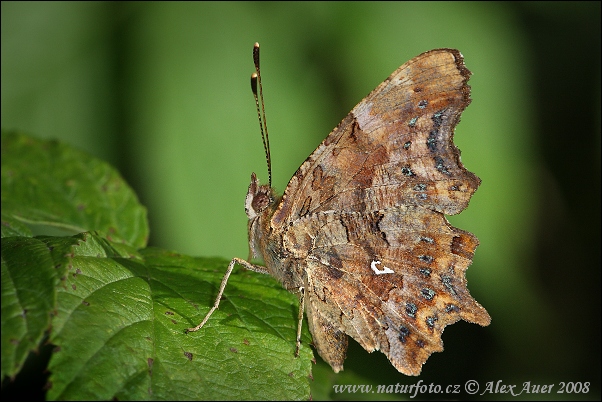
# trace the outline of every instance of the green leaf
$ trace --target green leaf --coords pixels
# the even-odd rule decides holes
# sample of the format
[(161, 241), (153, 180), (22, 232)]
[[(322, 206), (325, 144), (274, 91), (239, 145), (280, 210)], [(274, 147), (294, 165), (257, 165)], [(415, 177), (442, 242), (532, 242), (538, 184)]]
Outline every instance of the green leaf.
[(31, 229), (25, 224), (19, 220), (10, 215), (2, 213), (1, 216), (2, 221), (1, 230), (1, 237), (4, 238), (4, 237), (19, 236), (32, 237), (33, 235)]
[(56, 304), (56, 286), (69, 260), (68, 248), (76, 241), (72, 238), (55, 238), (41, 239), (25, 237), (9, 237), (1, 239), (2, 258), (1, 262), (2, 276), (2, 311), (1, 315), (2, 363), (2, 379), (6, 375), (14, 377), (21, 368), (29, 352), (36, 349), (50, 325), (51, 316)]
[(54, 141), (45, 141), (36, 139), (14, 132), (2, 132), (1, 143), (2, 184), (1, 191), (2, 215), (2, 235), (26, 234), (15, 224), (15, 220), (26, 223), (44, 234), (50, 234), (50, 229), (63, 230), (62, 234), (98, 230), (115, 239), (121, 239), (136, 247), (145, 247), (148, 236), (148, 225), (146, 217), (146, 210), (139, 202), (135, 194), (115, 169), (106, 163), (64, 144)]
[[(113, 168), (104, 163), (56, 142), (39, 141), (16, 133), (2, 133), (2, 378), (17, 375), (30, 351), (35, 351), (49, 329), (49, 342), (56, 346), (48, 368), (51, 373), (47, 399), (231, 399), (309, 399), (312, 355), (307, 325), (302, 332), (303, 343), (298, 357), (294, 357), (298, 300), (271, 277), (236, 268), (231, 276), (219, 308), (201, 330), (185, 335), (185, 329), (198, 324), (213, 304), (229, 260), (195, 258), (160, 249), (137, 249), (145, 244), (148, 232), (145, 209), (138, 202), (135, 195)], [(71, 236), (32, 236), (41, 227), (46, 234), (49, 229), (83, 230), (92, 227), (100, 232), (87, 231)]]
[(55, 289), (55, 275), (52, 258), (49, 251), (44, 243), (36, 239), (11, 237), (1, 239), (1, 268), (2, 278), (1, 315), (2, 379), (6, 375), (13, 377), (20, 370), (30, 350), (37, 348), (43, 336), (44, 332), (50, 325), (50, 313), (54, 305), (56, 296)]
[(184, 330), (200, 321), (212, 305), (228, 261), (187, 257), (163, 250), (149, 249), (138, 252), (89, 233), (82, 237), (74, 248), (67, 274), (58, 292), (57, 315), (54, 319), (50, 342), (58, 346), (49, 366), (51, 387), (47, 395), (49, 399), (308, 399), (312, 353), (308, 345), (309, 335), (306, 328), (299, 358), (295, 358), (296, 317), (298, 305), (295, 296), (287, 292), (271, 277), (237, 269), (231, 276), (220, 306), (205, 326), (196, 333), (185, 334)]

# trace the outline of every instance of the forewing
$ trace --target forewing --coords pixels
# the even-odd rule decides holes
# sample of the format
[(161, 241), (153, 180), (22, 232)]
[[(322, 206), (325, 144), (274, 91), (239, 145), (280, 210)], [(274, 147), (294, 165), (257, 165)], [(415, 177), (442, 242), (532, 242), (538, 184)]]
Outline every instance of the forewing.
[(307, 308), (309, 317), (317, 316), (322, 324), (317, 330), (324, 329), (325, 333), (316, 335), (316, 328), (312, 328), (318, 351), (323, 357), (334, 354), (343, 366), (339, 350), (330, 348), (328, 340), (340, 344), (338, 333), (343, 332), (354, 338), (368, 351), (381, 350), (399, 371), (408, 375), (417, 375), (431, 353), (443, 350), (441, 335), (445, 327), (461, 319), (482, 325), (489, 325), (490, 318), (486, 310), (471, 297), (466, 284), (465, 271), (470, 264), (478, 242), (473, 234), (451, 227), (442, 214), (419, 207), (399, 207), (368, 213), (324, 213), (301, 219), (293, 224), (283, 237), (285, 247), (292, 257), (307, 261)]
[(272, 219), (273, 227), (291, 222), (299, 218), (324, 211), (372, 211), (399, 206), (420, 206), (447, 214), (455, 214), (461, 212), (480, 183), (480, 179), (464, 168), (460, 160), (460, 153), (453, 143), (453, 133), (461, 113), (470, 102), (470, 88), (466, 83), (471, 73), (464, 65), (462, 54), (454, 49), (438, 49), (421, 54), (403, 65), (356, 106), (299, 168), (288, 184), (280, 204)]

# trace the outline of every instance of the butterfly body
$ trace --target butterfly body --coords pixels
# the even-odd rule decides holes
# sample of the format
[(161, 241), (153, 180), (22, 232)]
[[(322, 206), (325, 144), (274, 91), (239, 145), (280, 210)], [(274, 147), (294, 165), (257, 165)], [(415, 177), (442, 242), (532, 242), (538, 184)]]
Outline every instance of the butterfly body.
[(342, 370), (350, 335), (368, 352), (380, 349), (401, 373), (417, 376), (430, 354), (444, 349), (441, 337), (444, 327), (461, 319), (482, 325), (491, 323), (487, 311), (471, 297), (466, 285), (465, 271), (471, 263), (478, 241), (474, 235), (451, 226), (443, 214), (456, 214), (465, 209), (481, 180), (462, 166), (459, 150), (453, 144), (454, 129), (470, 100), (469, 75), (460, 52), (452, 49), (438, 49), (421, 54), (400, 67), (355, 107), (304, 162), (290, 180), (281, 198), (269, 186), (261, 185), (253, 173), (244, 208), (249, 218), (249, 244), (252, 256), (263, 259), (265, 268), (240, 260), (235, 261), (255, 270), (272, 275), (288, 290), (300, 295), (299, 333), (304, 308), (316, 350), (335, 372)]

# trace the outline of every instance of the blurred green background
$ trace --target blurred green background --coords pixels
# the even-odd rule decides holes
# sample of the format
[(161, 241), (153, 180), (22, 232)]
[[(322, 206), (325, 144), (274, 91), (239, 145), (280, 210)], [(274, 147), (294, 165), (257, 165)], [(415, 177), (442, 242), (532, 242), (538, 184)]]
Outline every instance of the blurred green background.
[[(251, 172), (268, 181), (249, 76), (253, 72), (252, 45), (257, 40), (262, 46), (262, 74), (271, 144), (275, 187), (281, 192), (296, 169), (348, 111), (401, 64), (426, 50), (443, 47), (459, 48), (472, 74), (472, 103), (464, 113), (455, 138), (465, 166), (484, 180), (467, 210), (449, 221), (477, 235), (481, 242), (467, 275), (472, 295), (490, 311), (493, 321), (487, 329), (461, 322), (444, 331), (445, 352), (431, 356), (419, 379), (441, 385), (502, 380), (506, 384), (555, 384), (553, 399), (600, 399), (600, 3), (380, 3), (141, 3), (1, 2), (1, 117), (3, 129), (20, 129), (38, 137), (60, 139), (116, 165), (148, 208), (151, 230), (150, 244), (196, 256), (247, 257), (245, 198)], [(398, 374), (381, 353), (368, 354), (354, 343), (345, 366), (346, 381), (353, 383), (412, 384), (419, 380)], [(3, 381), (3, 392), (41, 391), (45, 379), (36, 377), (34, 364), (11, 383)], [(314, 397), (336, 397), (328, 387), (338, 376), (317, 367)], [(588, 394), (555, 394), (561, 382), (591, 382)], [(487, 393), (474, 399), (500, 399), (508, 396)], [(519, 399), (541, 399), (538, 395), (522, 394)]]

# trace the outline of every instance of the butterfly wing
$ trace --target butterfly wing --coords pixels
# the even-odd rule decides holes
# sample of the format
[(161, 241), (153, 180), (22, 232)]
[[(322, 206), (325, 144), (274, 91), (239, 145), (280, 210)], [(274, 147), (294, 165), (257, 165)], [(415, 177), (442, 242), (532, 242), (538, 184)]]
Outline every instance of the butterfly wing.
[(316, 348), (322, 357), (338, 372), (342, 367), (347, 345), (346, 334), (354, 338), (367, 351), (381, 350), (399, 371), (408, 375), (417, 375), (431, 353), (443, 350), (441, 335), (445, 327), (461, 319), (487, 326), (491, 320), (485, 309), (472, 298), (466, 286), (465, 271), (470, 264), (479, 240), (474, 235), (450, 226), (442, 214), (413, 206), (404, 206), (368, 213), (326, 213), (298, 219), (283, 236), (284, 244), (292, 258), (297, 258), (306, 264), (306, 309)]
[(306, 311), (316, 347), (321, 356), (337, 371), (342, 369), (347, 347), (347, 335), (353, 337), (368, 351), (381, 350), (399, 371), (416, 376), (430, 354), (443, 349), (441, 335), (445, 326), (462, 319), (483, 325), (489, 324), (490, 316), (470, 295), (466, 286), (465, 271), (471, 262), (479, 240), (471, 234), (451, 227), (443, 215), (461, 213), (480, 183), (480, 179), (462, 166), (459, 150), (453, 145), (453, 133), (461, 113), (470, 102), (469, 71), (465, 68), (461, 54), (456, 50), (440, 49), (424, 53), (404, 64), (356, 106), (299, 168), (290, 181), (269, 223), (282, 238), (282, 254), (292, 266), (300, 267), (306, 289)]
[(466, 83), (470, 75), (459, 52), (451, 49), (439, 49), (424, 53), (404, 64), (356, 106), (299, 168), (288, 184), (280, 204), (272, 218), (273, 227), (287, 224), (299, 218), (323, 211), (372, 211), (402, 205), (414, 205), (447, 214), (462, 212), (481, 180), (462, 166), (459, 150), (453, 145), (453, 132), (461, 113), (470, 102), (470, 88)]

